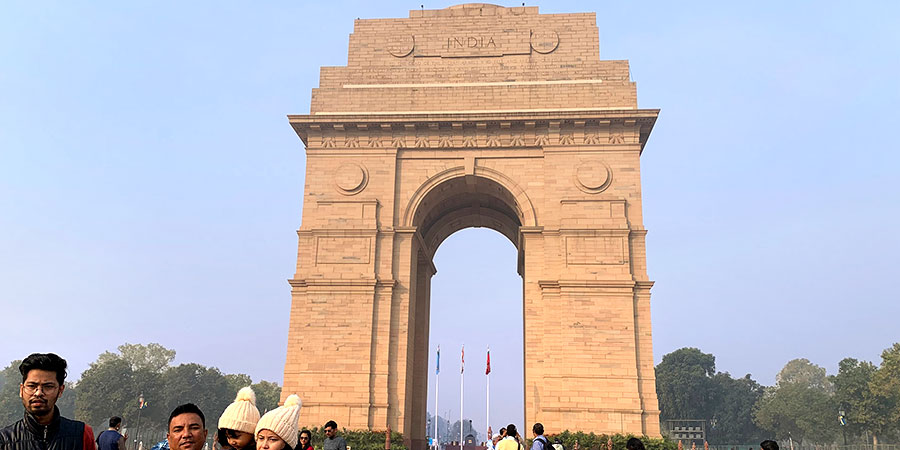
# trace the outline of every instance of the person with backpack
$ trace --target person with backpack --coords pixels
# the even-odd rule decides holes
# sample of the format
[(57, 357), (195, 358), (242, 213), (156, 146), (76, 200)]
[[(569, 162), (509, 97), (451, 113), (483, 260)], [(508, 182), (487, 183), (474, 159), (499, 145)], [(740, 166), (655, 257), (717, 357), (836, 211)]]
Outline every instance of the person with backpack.
[(549, 443), (548, 439), (543, 435), (544, 431), (544, 427), (540, 422), (534, 424), (532, 430), (535, 436), (532, 445), (531, 450), (553, 450)]

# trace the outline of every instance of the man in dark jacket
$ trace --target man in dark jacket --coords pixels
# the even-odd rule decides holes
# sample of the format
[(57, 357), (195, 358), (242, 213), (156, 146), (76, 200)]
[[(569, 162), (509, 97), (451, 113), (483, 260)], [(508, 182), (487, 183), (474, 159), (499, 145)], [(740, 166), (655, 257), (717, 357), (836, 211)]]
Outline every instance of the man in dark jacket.
[(19, 395), (22, 400), (25, 411), (24, 418), (0, 430), (0, 450), (96, 450), (92, 428), (82, 422), (61, 417), (56, 403), (65, 388), (65, 382), (67, 364), (65, 360), (53, 353), (42, 354), (37, 353), (29, 355), (18, 367), (22, 377)]

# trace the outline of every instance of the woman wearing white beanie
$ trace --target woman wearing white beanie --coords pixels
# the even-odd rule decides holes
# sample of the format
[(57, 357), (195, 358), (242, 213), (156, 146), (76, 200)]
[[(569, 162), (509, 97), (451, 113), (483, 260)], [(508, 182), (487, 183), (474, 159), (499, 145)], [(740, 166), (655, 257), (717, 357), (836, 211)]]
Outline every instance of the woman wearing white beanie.
[(266, 413), (258, 422), (255, 429), (256, 443), (256, 450), (292, 450), (296, 447), (298, 439), (298, 425), (301, 406), (301, 400), (296, 394), (292, 394), (285, 401), (284, 405)]

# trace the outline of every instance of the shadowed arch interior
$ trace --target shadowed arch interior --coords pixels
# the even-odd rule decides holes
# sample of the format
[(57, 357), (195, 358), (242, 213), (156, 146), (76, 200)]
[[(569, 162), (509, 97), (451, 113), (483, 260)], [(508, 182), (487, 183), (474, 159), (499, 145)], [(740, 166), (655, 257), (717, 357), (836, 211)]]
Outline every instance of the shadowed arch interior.
[(413, 224), (418, 230), (427, 246), (431, 258), (442, 241), (455, 232), (468, 227), (484, 227), (493, 229), (505, 235), (518, 249), (519, 245), (518, 234), (519, 228), (522, 224), (522, 214), (512, 193), (497, 182), (487, 178), (476, 176), (463, 176), (447, 180), (436, 186), (427, 193), (419, 204), (413, 216)]

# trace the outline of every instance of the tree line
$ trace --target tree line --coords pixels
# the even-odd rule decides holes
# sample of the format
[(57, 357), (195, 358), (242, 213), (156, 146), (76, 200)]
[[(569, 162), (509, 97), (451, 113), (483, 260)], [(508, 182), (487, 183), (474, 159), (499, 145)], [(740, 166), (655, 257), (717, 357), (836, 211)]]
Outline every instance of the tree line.
[[(97, 430), (105, 430), (110, 416), (123, 416), (125, 426), (129, 429), (130, 438), (136, 437), (138, 419), (140, 415), (141, 438), (148, 440), (161, 439), (165, 432), (165, 425), (170, 411), (176, 406), (187, 401), (197, 404), (206, 415), (208, 423), (217, 423), (218, 417), (233, 400), (241, 387), (251, 385), (256, 394), (257, 406), (261, 412), (277, 408), (282, 388), (274, 382), (262, 381), (252, 383), (251, 377), (245, 374), (224, 374), (218, 368), (189, 363), (171, 366), (177, 352), (154, 343), (144, 345), (127, 343), (118, 347), (118, 353), (104, 352), (81, 375), (79, 380), (66, 382), (66, 390), (57, 403), (62, 415), (83, 421)], [(18, 370), (21, 360), (15, 360), (0, 372), (0, 427), (22, 418), (23, 410), (18, 393), (21, 376)], [(139, 400), (143, 395), (144, 407), (140, 408)]]
[(897, 442), (900, 435), (900, 342), (882, 351), (880, 365), (847, 357), (839, 362), (837, 375), (828, 375), (825, 369), (805, 359), (796, 359), (788, 362), (778, 374), (774, 386), (762, 386), (749, 375), (734, 379), (728, 372), (716, 372), (714, 356), (695, 348), (682, 348), (666, 355), (656, 367), (657, 389), (663, 427), (667, 420), (699, 419), (707, 421), (707, 439), (712, 443), (725, 444), (757, 443), (764, 439), (792, 440), (796, 442), (813, 444), (876, 443), (880, 440)]

